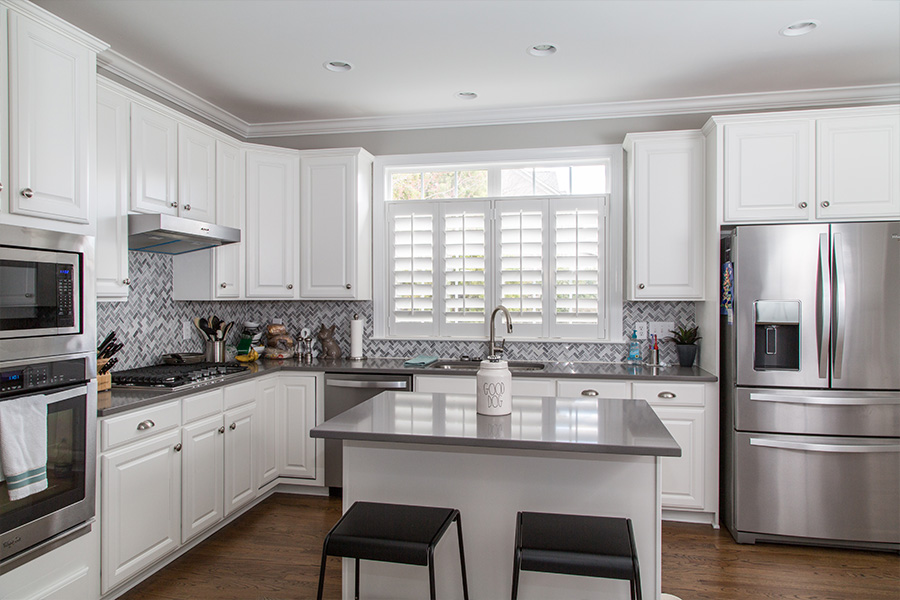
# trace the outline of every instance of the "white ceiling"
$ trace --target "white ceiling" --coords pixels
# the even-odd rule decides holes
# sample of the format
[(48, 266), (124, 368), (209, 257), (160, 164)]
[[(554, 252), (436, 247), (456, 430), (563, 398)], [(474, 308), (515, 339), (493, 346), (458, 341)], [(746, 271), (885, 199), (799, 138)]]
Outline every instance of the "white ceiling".
[[(315, 122), (339, 130), (342, 124), (423, 118), (478, 122), (478, 115), (492, 114), (495, 121), (527, 115), (533, 120), (565, 112), (583, 114), (614, 105), (626, 113), (632, 104), (665, 107), (661, 100), (679, 99), (682, 106), (782, 97), (766, 93), (831, 88), (861, 88), (830, 93), (844, 100), (897, 93), (900, 76), (900, 0), (795, 1), (791, 0), (551, 0), (33, 0), (37, 4), (110, 44), (113, 51), (206, 101), (244, 127), (270, 123), (269, 132)], [(784, 37), (778, 31), (794, 21), (818, 19), (820, 27), (806, 36)], [(559, 51), (548, 57), (532, 57), (525, 50), (537, 43), (554, 43)], [(346, 74), (326, 71), (324, 61), (348, 61), (355, 68)], [(459, 91), (476, 91), (476, 100), (459, 100)]]

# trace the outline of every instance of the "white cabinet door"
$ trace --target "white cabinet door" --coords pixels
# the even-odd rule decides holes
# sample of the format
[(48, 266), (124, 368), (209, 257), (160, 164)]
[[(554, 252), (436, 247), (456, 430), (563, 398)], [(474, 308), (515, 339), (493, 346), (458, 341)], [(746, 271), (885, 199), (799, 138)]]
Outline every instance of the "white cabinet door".
[(628, 155), (628, 276), (627, 293), (630, 300), (701, 300), (704, 292), (704, 240), (704, 138), (699, 131), (644, 134), (632, 134), (626, 137), (625, 144)]
[(278, 471), (281, 476), (314, 479), (316, 475), (316, 440), (309, 435), (309, 430), (315, 425), (316, 405), (315, 377), (281, 376), (279, 379), (278, 408), (276, 417), (278, 421), (280, 449), (278, 460)]
[(129, 291), (128, 264), (128, 230), (127, 218), (128, 208), (130, 116), (130, 101), (125, 97), (99, 84), (97, 90), (97, 230), (95, 254), (96, 292), (98, 299), (126, 299)]
[(339, 154), (329, 152), (322, 155), (300, 155), (300, 257), (300, 298), (371, 300), (371, 178), (372, 156), (359, 148)]
[(657, 415), (669, 431), (682, 450), (682, 457), (664, 457), (660, 459), (662, 504), (664, 508), (677, 509), (704, 509), (704, 479), (705, 475), (704, 462), (705, 451), (704, 444), (704, 408), (675, 407), (652, 405)]
[(258, 487), (257, 482), (256, 466), (258, 462), (257, 451), (257, 439), (258, 425), (257, 402), (252, 402), (225, 412), (224, 487), (225, 516), (227, 516), (256, 497)]
[(181, 430), (178, 429), (103, 455), (101, 459), (101, 509), (102, 533), (101, 570), (102, 592), (106, 592), (178, 547), (180, 541), (181, 487)]
[(278, 459), (280, 452), (278, 421), (279, 395), (278, 377), (273, 377), (259, 382), (258, 401), (257, 429), (259, 433), (257, 437), (258, 475), (257, 488), (261, 488), (278, 477)]
[(246, 278), (247, 284), (246, 296), (252, 298), (291, 299), (298, 297), (298, 256), (299, 250), (297, 214), (299, 179), (299, 159), (296, 153), (268, 151), (253, 149), (246, 153), (247, 175), (246, 254), (247, 268)]
[(138, 103), (133, 103), (131, 115), (131, 196), (130, 209), (135, 212), (177, 215), (177, 162), (178, 139), (177, 122), (173, 119)]
[(215, 249), (215, 269), (214, 290), (217, 299), (234, 299), (241, 298), (243, 294), (243, 251), (246, 245), (246, 234), (244, 224), (245, 192), (244, 179), (245, 175), (244, 154), (238, 146), (219, 140), (216, 144), (216, 201), (218, 213), (217, 224), (237, 228), (242, 231), (242, 241)]
[(95, 55), (90, 49), (24, 16), (11, 12), (9, 18), (9, 110), (10, 212), (39, 218), (87, 224), (91, 221), (90, 192), (95, 120)]
[(182, 431), (183, 448), (182, 465), (182, 497), (181, 542), (186, 542), (204, 530), (218, 522), (224, 517), (224, 430), (222, 414), (218, 414), (184, 427)]
[(567, 379), (557, 381), (557, 395), (560, 397), (567, 397), (571, 398), (578, 397), (621, 398), (631, 398), (631, 382), (622, 380), (589, 380)]
[(179, 216), (195, 220), (216, 223), (216, 140), (210, 135), (180, 122), (178, 128), (178, 194)]
[(724, 125), (724, 192), (725, 196), (724, 217), (725, 222), (757, 221), (761, 222), (804, 221), (811, 217), (815, 195), (814, 140), (815, 132), (811, 119), (800, 119)]
[(825, 118), (817, 119), (818, 143), (818, 165), (816, 214), (819, 219), (875, 218), (900, 218), (900, 114), (894, 109), (892, 114), (877, 116), (865, 116)]

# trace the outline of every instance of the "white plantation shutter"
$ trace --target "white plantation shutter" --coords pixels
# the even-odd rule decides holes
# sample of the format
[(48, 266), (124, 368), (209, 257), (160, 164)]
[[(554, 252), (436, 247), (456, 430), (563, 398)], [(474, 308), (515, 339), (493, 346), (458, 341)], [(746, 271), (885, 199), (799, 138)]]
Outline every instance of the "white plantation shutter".
[(484, 201), (466, 202), (457, 201), (443, 204), (441, 210), (442, 222), (443, 320), (440, 327), (441, 335), (464, 336), (480, 336), (484, 334), (486, 318), (487, 269), (490, 227), (489, 203)]
[(605, 286), (604, 258), (606, 222), (606, 198), (584, 198), (580, 199), (557, 199), (550, 202), (553, 245), (552, 277), (553, 281), (552, 315), (548, 315), (552, 337), (575, 338), (591, 337), (596, 339), (605, 337)]
[(544, 330), (544, 320), (547, 280), (544, 274), (548, 263), (546, 249), (547, 231), (546, 220), (547, 200), (517, 200), (513, 201), (497, 201), (495, 225), (499, 258), (497, 262), (497, 304), (502, 304), (509, 310), (514, 327), (512, 337), (542, 337)]
[(390, 204), (387, 210), (389, 267), (390, 267), (388, 287), (390, 297), (392, 317), (389, 326), (391, 335), (418, 337), (436, 335), (437, 327), (435, 320), (435, 257), (437, 245), (438, 205), (427, 203)]

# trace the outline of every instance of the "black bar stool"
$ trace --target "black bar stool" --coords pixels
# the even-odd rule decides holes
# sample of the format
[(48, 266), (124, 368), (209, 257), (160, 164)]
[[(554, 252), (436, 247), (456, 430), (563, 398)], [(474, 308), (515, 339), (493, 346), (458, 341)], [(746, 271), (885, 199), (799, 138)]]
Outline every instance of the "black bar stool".
[(638, 561), (631, 520), (626, 518), (567, 515), (545, 513), (519, 512), (517, 518), (516, 541), (512, 586), (512, 600), (517, 600), (519, 570), (577, 575), (626, 580), (630, 582), (632, 600), (641, 600), (641, 588)]
[(433, 558), (434, 548), (452, 522), (456, 521), (457, 527), (464, 599), (468, 600), (468, 595), (460, 513), (457, 509), (365, 502), (355, 502), (327, 535), (324, 542), (317, 597), (322, 600), (326, 561), (327, 555), (355, 559), (355, 599), (359, 600), (360, 560), (366, 560), (428, 566), (429, 572), (430, 598), (436, 600)]

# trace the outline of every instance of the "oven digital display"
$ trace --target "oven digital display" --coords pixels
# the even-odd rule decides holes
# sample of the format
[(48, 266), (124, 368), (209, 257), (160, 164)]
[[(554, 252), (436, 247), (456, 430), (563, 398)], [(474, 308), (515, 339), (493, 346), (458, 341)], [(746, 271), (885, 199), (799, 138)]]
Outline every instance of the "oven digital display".
[(0, 391), (6, 391), (22, 389), (24, 372), (23, 370), (18, 370), (14, 371), (9, 371), (0, 373)]

